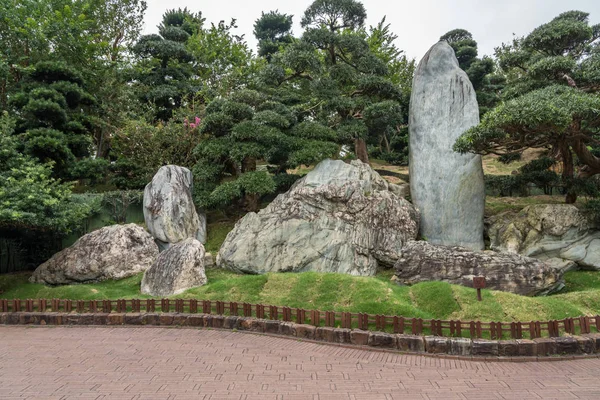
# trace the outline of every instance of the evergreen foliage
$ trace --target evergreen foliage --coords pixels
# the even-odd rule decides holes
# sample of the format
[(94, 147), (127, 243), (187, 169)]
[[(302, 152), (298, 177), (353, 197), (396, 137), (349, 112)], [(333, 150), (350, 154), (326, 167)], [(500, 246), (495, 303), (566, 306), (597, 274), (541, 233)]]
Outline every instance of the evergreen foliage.
[(94, 99), (84, 90), (82, 75), (64, 62), (40, 61), (22, 81), (16, 94), (9, 99), (8, 105), (12, 107), (17, 118), (15, 133), (20, 135), (24, 152), (44, 163), (53, 162), (54, 177), (71, 178), (77, 160), (89, 156), (93, 141), (91, 132), (94, 128), (94, 120), (81, 111), (94, 105)]
[(460, 68), (466, 72), (476, 92), (481, 116), (485, 114), (497, 104), (500, 99), (499, 92), (502, 90), (505, 79), (502, 75), (495, 75), (495, 62), (489, 57), (478, 58), (478, 44), (473, 38), (471, 33), (463, 29), (455, 29), (444, 34), (440, 39), (447, 41), (454, 50), (459, 63)]
[(133, 48), (134, 54), (142, 60), (136, 67), (133, 77), (137, 85), (137, 92), (141, 101), (154, 105), (154, 114), (155, 120), (169, 121), (174, 110), (182, 106), (184, 99), (199, 90), (192, 78), (194, 74), (193, 63), (193, 57), (186, 45), (191, 36), (198, 32), (202, 27), (204, 20), (200, 13), (196, 14), (186, 9), (168, 10), (163, 16), (163, 20), (158, 27), (159, 34), (143, 35)]
[(578, 193), (590, 192), (582, 182), (587, 178), (600, 173), (600, 159), (593, 153), (593, 146), (597, 146), (600, 126), (600, 79), (597, 61), (600, 48), (600, 27), (589, 25), (588, 14), (578, 11), (570, 11), (537, 28), (526, 37), (513, 40), (513, 44), (504, 44), (495, 51), (501, 67), (508, 79), (503, 95), (506, 101), (484, 116), (481, 124), (464, 133), (455, 144), (455, 150), (462, 152), (472, 151), (482, 154), (517, 154), (528, 148), (547, 148), (553, 158), (561, 163), (563, 185), (567, 187), (567, 203), (574, 203)]
[(259, 42), (258, 47), (258, 55), (265, 58), (270, 61), (272, 55), (280, 51), (281, 47), (291, 43), (294, 39), (291, 32), (293, 21), (293, 16), (281, 13), (277, 10), (266, 13), (262, 12), (261, 17), (255, 21), (254, 28), (254, 35)]
[(63, 183), (53, 178), (51, 165), (42, 164), (37, 160), (20, 152), (18, 138), (13, 134), (14, 124), (6, 112), (0, 118), (0, 227), (16, 230), (35, 230), (65, 233), (77, 228), (82, 220), (95, 211), (93, 205), (81, 202), (71, 196), (71, 189), (72, 185)]
[[(272, 174), (278, 175), (304, 164), (308, 166), (328, 157), (333, 157), (340, 149), (334, 142), (336, 135), (334, 131), (316, 122), (308, 121), (300, 122), (296, 114), (290, 107), (257, 91), (243, 90), (233, 93), (228, 99), (216, 99), (207, 106), (206, 115), (200, 127), (200, 131), (205, 137), (195, 149), (195, 155), (199, 158), (194, 170), (197, 203), (204, 207), (214, 207), (230, 204), (237, 200), (241, 200), (244, 208), (251, 211), (257, 211), (260, 197), (275, 191), (278, 185)], [(267, 170), (257, 170), (257, 163), (261, 160), (268, 164)]]

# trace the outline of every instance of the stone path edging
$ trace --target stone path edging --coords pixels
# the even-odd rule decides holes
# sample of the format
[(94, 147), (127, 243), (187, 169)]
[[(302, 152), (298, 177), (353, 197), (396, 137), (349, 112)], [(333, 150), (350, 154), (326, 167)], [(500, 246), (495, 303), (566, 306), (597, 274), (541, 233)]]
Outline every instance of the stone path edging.
[(349, 347), (367, 348), (372, 350), (423, 355), (441, 358), (481, 361), (550, 361), (600, 357), (600, 333), (585, 334), (580, 336), (566, 336), (555, 338), (540, 338), (532, 340), (494, 340), (410, 335), (326, 327), (317, 327), (310, 325), (246, 317), (226, 316), (207, 314), (153, 313), (93, 313), (12, 312), (0, 314), (0, 324), (9, 325), (110, 326), (151, 326), (225, 329), (264, 335), (294, 338), (306, 341)]

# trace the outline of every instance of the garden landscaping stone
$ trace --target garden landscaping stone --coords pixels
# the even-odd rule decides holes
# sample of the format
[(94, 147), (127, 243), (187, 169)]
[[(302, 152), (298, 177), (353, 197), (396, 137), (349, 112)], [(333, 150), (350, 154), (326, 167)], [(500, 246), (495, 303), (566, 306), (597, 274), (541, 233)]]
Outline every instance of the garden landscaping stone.
[(478, 356), (499, 356), (499, 350), (498, 341), (491, 340), (477, 339), (472, 339), (472, 354)]
[(582, 336), (574, 336), (574, 337), (577, 341), (580, 352), (586, 354), (591, 354), (595, 352), (596, 350), (596, 345), (595, 341), (592, 337)]
[(524, 357), (533, 357), (537, 355), (537, 347), (536, 343), (532, 340), (526, 339), (518, 339), (517, 341), (519, 348), (519, 356)]
[(371, 332), (368, 339), (368, 345), (372, 347), (391, 348), (397, 348), (396, 342), (396, 338), (394, 335), (385, 333), (377, 332)]
[(556, 353), (560, 355), (567, 354), (577, 354), (581, 351), (579, 347), (578, 341), (573, 337), (567, 336), (562, 337), (554, 338), (556, 345)]
[(452, 338), (450, 341), (450, 347), (449, 354), (461, 356), (468, 356), (472, 354), (472, 343), (471, 339), (463, 338)]
[(519, 343), (515, 340), (499, 340), (498, 343), (498, 355), (502, 357), (515, 357), (519, 355)]
[(419, 216), (415, 208), (403, 198), (398, 196), (387, 182), (369, 166), (357, 160), (349, 164), (342, 161), (325, 160), (317, 165), (315, 169), (297, 182), (287, 193), (280, 195), (264, 209), (257, 213), (249, 213), (241, 219), (227, 236), (217, 256), (217, 266), (239, 272), (257, 274), (272, 272), (300, 272), (309, 271), (342, 273), (365, 276), (374, 275), (379, 266), (392, 266), (398, 258), (403, 244), (417, 237)]
[(475, 252), (459, 247), (438, 246), (422, 241), (413, 241), (406, 244), (398, 261), (395, 266), (395, 275), (399, 281), (405, 284), (414, 284), (426, 281), (442, 281), (472, 287), (474, 276), (482, 276), (486, 278), (486, 285), (488, 289), (505, 291), (528, 296), (552, 293), (564, 286), (562, 274), (555, 269), (538, 260), (514, 254), (487, 252)]
[(351, 343), (351, 339), (350, 335), (351, 331), (350, 329), (342, 328), (336, 328), (335, 331), (336, 342), (341, 343)]
[(369, 334), (371, 334), (367, 331), (359, 330), (352, 330), (350, 333), (350, 340), (352, 344), (361, 346), (365, 346), (368, 344), (369, 340)]
[(162, 166), (152, 180), (145, 188), (144, 192), (143, 209), (146, 226), (150, 232), (156, 239), (162, 250), (167, 249), (171, 244), (178, 243), (189, 238), (194, 238), (202, 243), (206, 243), (206, 217), (197, 213), (192, 196), (193, 180), (191, 171), (186, 168), (174, 165)]
[(537, 338), (533, 340), (536, 344), (537, 354), (539, 356), (544, 356), (555, 355), (557, 352), (557, 348), (556, 341), (551, 338)]
[(330, 342), (336, 342), (335, 328), (329, 327), (317, 327), (315, 333), (315, 339)]
[(293, 331), (295, 332), (295, 336), (299, 338), (312, 339), (314, 340), (316, 327), (311, 325), (301, 324), (295, 324), (293, 327)]
[(425, 352), (433, 354), (444, 354), (449, 353), (450, 348), (450, 342), (449, 338), (444, 337), (428, 336), (424, 336), (425, 348)]
[(158, 248), (151, 235), (141, 227), (134, 224), (108, 226), (97, 230), (83, 236), (71, 246), (61, 251), (37, 268), (29, 280), (33, 283), (41, 283), (51, 285), (59, 285), (96, 282), (107, 280), (117, 280), (129, 277), (145, 271), (152, 265), (159, 253)]
[(409, 158), (411, 199), (421, 214), (420, 235), (433, 244), (465, 247), (475, 251), (484, 249), (483, 226), (485, 195), (484, 179), (481, 155), (455, 153), (452, 146), (461, 134), (479, 123), (479, 109), (475, 91), (466, 73), (461, 70), (453, 49), (447, 42), (441, 41), (433, 46), (422, 59), (414, 75), (409, 115), (409, 133), (410, 147)]
[(590, 355), (598, 353), (600, 349), (597, 345), (600, 335), (596, 333), (552, 338), (540, 338), (532, 340), (494, 340), (431, 336), (420, 336), (341, 328), (317, 327), (310, 325), (245, 317), (204, 314), (158, 313), (80, 313), (26, 312), (0, 313), (0, 324), (11, 325), (68, 325), (72, 326), (93, 325), (118, 326), (125, 325), (137, 326), (146, 325), (153, 326), (198, 327), (247, 331), (263, 334), (280, 335), (335, 344), (373, 347), (381, 349), (398, 350), (405, 353), (426, 353), (440, 356), (473, 357), (486, 360), (527, 359), (546, 358), (577, 355)]
[(600, 233), (597, 229), (596, 223), (587, 216), (575, 206), (570, 204), (548, 204), (546, 205), (534, 205), (526, 207), (517, 213), (513, 212), (506, 212), (489, 218), (487, 222), (491, 248), (494, 250), (524, 255), (542, 260), (562, 260), (563, 265), (554, 261), (563, 272), (579, 267), (583, 269), (600, 270)]
[(425, 352), (425, 344), (423, 336), (410, 335), (398, 334), (397, 337), (397, 345), (399, 350), (404, 352), (408, 352), (419, 353)]
[(203, 245), (197, 240), (193, 238), (189, 238), (179, 243), (175, 244), (160, 254), (152, 266), (144, 274), (141, 284), (141, 293), (156, 296), (167, 296), (179, 294), (191, 288), (202, 286), (207, 283), (204, 264), (205, 256), (205, 250)]

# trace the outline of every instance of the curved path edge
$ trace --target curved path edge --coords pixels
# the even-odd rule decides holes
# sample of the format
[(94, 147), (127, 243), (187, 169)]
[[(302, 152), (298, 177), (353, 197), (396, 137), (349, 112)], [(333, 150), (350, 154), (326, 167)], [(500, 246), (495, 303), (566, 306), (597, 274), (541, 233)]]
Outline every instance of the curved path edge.
[(575, 336), (565, 336), (553, 338), (539, 338), (532, 340), (521, 339), (513, 340), (492, 340), (434, 336), (420, 336), (339, 328), (323, 327), (272, 320), (259, 319), (248, 317), (227, 316), (208, 314), (162, 313), (63, 313), (41, 312), (13, 312), (0, 314), (0, 325), (115, 326), (154, 326), (227, 329), (238, 331), (290, 337), (302, 340), (323, 343), (412, 354), (422, 354), (444, 358), (489, 361), (550, 361), (566, 359), (596, 358), (600, 356), (600, 334), (594, 333)]

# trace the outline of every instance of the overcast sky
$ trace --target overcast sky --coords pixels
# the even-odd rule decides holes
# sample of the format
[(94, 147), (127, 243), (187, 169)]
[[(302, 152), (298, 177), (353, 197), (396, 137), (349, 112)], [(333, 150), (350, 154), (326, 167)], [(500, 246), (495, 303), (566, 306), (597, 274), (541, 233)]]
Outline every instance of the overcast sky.
[[(600, 0), (409, 0), (363, 0), (367, 13), (367, 25), (374, 25), (386, 16), (393, 32), (398, 35), (397, 46), (405, 51), (408, 56), (419, 60), (441, 35), (452, 29), (461, 28), (469, 30), (479, 45), (480, 55), (493, 55), (494, 47), (511, 40), (513, 33), (519, 36), (525, 35), (541, 24), (547, 22), (562, 12), (570, 10), (581, 10), (589, 13), (592, 24), (600, 23)], [(256, 50), (256, 41), (252, 33), (255, 20), (260, 17), (262, 11), (278, 10), (283, 13), (294, 15), (294, 33), (297, 37), (302, 31), (299, 23), (306, 8), (311, 4), (313, 0), (282, 1), (278, 0), (147, 0), (148, 6), (145, 21), (145, 33), (155, 33), (164, 11), (171, 8), (186, 7), (194, 12), (201, 11), (208, 23), (236, 18), (238, 26), (236, 34), (245, 34), (245, 38), (252, 49)]]

